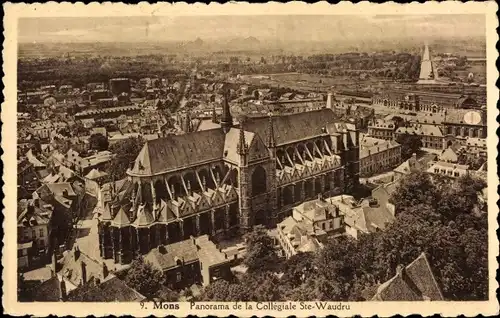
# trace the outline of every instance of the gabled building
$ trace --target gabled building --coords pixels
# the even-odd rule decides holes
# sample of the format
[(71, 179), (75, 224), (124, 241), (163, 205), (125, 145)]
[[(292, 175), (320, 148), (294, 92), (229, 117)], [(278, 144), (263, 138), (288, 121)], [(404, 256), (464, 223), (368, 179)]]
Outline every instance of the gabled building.
[(405, 267), (401, 265), (397, 267), (395, 276), (378, 287), (375, 294), (371, 299), (374, 301), (445, 301), (444, 297), (432, 271), (431, 267), (425, 253), (423, 253), (407, 266)]

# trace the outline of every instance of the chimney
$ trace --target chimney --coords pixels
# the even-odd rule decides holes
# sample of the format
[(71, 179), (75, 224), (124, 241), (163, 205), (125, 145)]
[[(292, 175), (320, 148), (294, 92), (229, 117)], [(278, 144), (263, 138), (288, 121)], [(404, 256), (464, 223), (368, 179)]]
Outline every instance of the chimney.
[(416, 156), (417, 158), (416, 153), (413, 153), (412, 155), (412, 159), (415, 160), (416, 160)]
[(102, 272), (103, 278), (103, 280), (106, 279), (107, 275), (108, 277), (109, 271), (106, 264), (103, 262)]
[(87, 281), (86, 264), (82, 261), (80, 262), (81, 266), (81, 275), (82, 285), (84, 285)]
[(369, 206), (371, 207), (375, 207), (379, 206), (378, 201), (377, 199), (373, 198), (369, 201)]
[(324, 194), (320, 193), (318, 195), (318, 200), (320, 201), (324, 201), (323, 195)]
[(404, 277), (406, 273), (405, 272), (405, 267), (403, 265), (399, 264), (396, 269), (396, 275), (399, 276)]
[[(51, 259), (52, 263), (51, 262), (52, 267), (51, 269), (54, 274), (57, 272), (57, 263), (55, 249), (52, 253), (52, 255)], [(54, 249), (57, 248), (57, 244), (54, 248)]]
[(60, 290), (61, 296), (60, 296), (62, 301), (66, 300), (67, 295), (65, 282), (63, 278), (60, 282)]
[(161, 243), (158, 247), (158, 251), (162, 254), (166, 254), (167, 252), (166, 247), (162, 244)]
[(32, 203), (28, 205), (27, 208), (27, 215), (33, 215), (35, 210), (35, 207)]

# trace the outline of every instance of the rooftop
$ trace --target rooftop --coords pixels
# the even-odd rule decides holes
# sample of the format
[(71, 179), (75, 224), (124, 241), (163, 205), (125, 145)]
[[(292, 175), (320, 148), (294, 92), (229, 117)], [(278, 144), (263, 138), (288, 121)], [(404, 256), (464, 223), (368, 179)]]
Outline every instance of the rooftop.
[(399, 267), (395, 276), (378, 287), (376, 294), (373, 296), (372, 300), (377, 301), (421, 301), (425, 300), (430, 301), (440, 301), (444, 300), (442, 293), (433, 274), (429, 263), (425, 253), (421, 253), (411, 264), (405, 267)]

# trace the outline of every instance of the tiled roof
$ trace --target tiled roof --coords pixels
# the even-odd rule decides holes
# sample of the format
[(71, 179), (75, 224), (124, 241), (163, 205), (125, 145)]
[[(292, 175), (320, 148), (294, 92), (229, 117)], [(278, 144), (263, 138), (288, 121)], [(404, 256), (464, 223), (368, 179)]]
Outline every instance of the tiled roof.
[(158, 222), (168, 222), (173, 220), (176, 219), (176, 216), (166, 203), (164, 200), (160, 200), (158, 215)]
[(202, 131), (179, 135), (170, 135), (164, 138), (160, 138), (155, 140), (147, 141), (137, 158), (131, 173), (141, 175), (152, 175), (180, 168), (197, 164), (202, 162), (221, 159), (222, 157), (225, 135), (222, 130), (217, 129)]
[(444, 151), (440, 154), (439, 159), (441, 161), (453, 162), (457, 162), (458, 160), (458, 152), (451, 147), (446, 148), (448, 149), (442, 150)]
[(360, 158), (364, 158), (370, 155), (374, 154), (390, 149), (396, 148), (401, 145), (395, 141), (391, 140), (384, 140), (366, 136), (363, 136), (360, 142)]
[(370, 232), (374, 232), (378, 229), (383, 230), (385, 229), (387, 225), (393, 222), (395, 218), (390, 212), (385, 205), (380, 204), (374, 207), (366, 206), (362, 209), (366, 223), (367, 230)]
[(421, 253), (419, 257), (406, 267), (396, 274), (393, 278), (381, 285), (378, 289), (376, 295), (371, 299), (378, 301), (420, 301), (424, 300), (439, 301), (444, 300), (443, 296), (439, 287), (433, 274), (425, 253)]
[[(238, 163), (240, 157), (237, 151), (239, 140), (240, 129), (231, 128), (226, 135), (224, 146), (224, 154), (223, 158), (234, 163)], [(255, 135), (253, 132), (245, 131), (244, 133), (246, 145), (250, 146), (251, 143)], [(246, 126), (245, 129), (246, 130)]]
[(26, 157), (29, 162), (35, 167), (38, 168), (42, 167), (46, 167), (47, 166), (43, 163), (35, 156), (34, 155), (31, 149), (26, 153)]
[(107, 175), (107, 173), (100, 171), (96, 169), (93, 169), (84, 177), (91, 180), (95, 180)]
[(61, 300), (61, 288), (59, 279), (57, 277), (53, 277), (48, 280), (44, 282), (35, 289), (34, 301), (43, 302), (57, 302)]
[[(27, 227), (32, 226), (49, 224), (53, 214), (53, 210), (48, 208), (41, 208), (37, 206), (27, 206), (25, 210), (18, 216), (17, 221), (18, 226), (24, 227), (25, 226)], [(27, 210), (32, 207), (33, 211), (30, 215)]]
[(117, 225), (126, 225), (130, 224), (130, 221), (128, 216), (123, 207), (121, 207), (116, 215), (113, 220), (113, 223)]
[(149, 204), (145, 204), (138, 207), (137, 212), (137, 216), (134, 222), (135, 225), (140, 226), (145, 226), (150, 224), (154, 222), (154, 218), (150, 207)]
[(414, 158), (412, 157), (411, 157), (393, 170), (394, 172), (398, 172), (404, 174), (408, 174), (414, 171), (420, 171), (425, 168), (425, 165), (420, 162)]
[[(70, 294), (71, 298), (75, 301), (85, 301), (85, 298), (90, 299), (89, 301), (96, 302), (137, 302), (145, 300), (147, 298), (130, 287), (125, 282), (114, 276), (113, 277), (101, 283), (93, 282), (89, 290), (89, 286), (79, 287), (71, 291)], [(90, 294), (84, 295), (79, 295), (84, 289)], [(86, 297), (80, 300), (81, 296)]]

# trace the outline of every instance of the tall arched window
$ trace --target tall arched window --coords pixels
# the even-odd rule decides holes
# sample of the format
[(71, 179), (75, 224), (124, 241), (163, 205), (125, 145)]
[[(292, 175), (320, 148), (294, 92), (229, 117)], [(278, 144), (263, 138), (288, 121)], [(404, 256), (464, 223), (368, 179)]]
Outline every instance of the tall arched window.
[(252, 175), (252, 195), (258, 195), (266, 192), (267, 190), (267, 186), (266, 188), (267, 181), (266, 172), (264, 168), (260, 166), (259, 166), (257, 167), (256, 167)]

